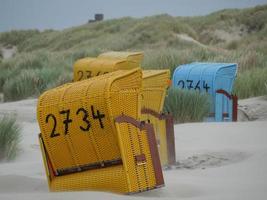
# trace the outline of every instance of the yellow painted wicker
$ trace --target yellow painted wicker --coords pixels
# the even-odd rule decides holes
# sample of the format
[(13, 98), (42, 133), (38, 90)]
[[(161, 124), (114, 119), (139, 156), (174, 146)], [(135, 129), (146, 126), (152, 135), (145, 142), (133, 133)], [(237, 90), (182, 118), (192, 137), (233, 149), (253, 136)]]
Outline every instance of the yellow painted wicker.
[(77, 82), (64, 85), (50, 90), (41, 95), (38, 102), (37, 115), (41, 132), (40, 137), (40, 142), (47, 174), (50, 190), (55, 191), (88, 190), (97, 190), (110, 191), (124, 193), (133, 193), (151, 189), (162, 186), (164, 183), (156, 146), (156, 140), (154, 136), (153, 128), (149, 127), (149, 124), (145, 125), (138, 121), (141, 116), (141, 96), (142, 74), (140, 69), (117, 71), (108, 74)]
[(89, 57), (77, 60), (74, 64), (73, 69), (74, 72), (73, 81), (78, 81), (90, 78), (96, 76), (119, 70), (128, 70), (140, 67), (140, 64), (143, 58), (143, 53), (141, 52), (109, 52), (101, 54), (96, 58), (91, 58)]
[[(164, 165), (173, 164), (175, 159), (175, 155), (174, 140), (174, 135), (173, 131), (168, 131), (172, 128), (173, 129), (173, 124), (169, 123), (171, 121), (165, 117), (171, 117), (163, 114), (163, 107), (166, 94), (166, 90), (169, 86), (169, 82), (170, 74), (169, 70), (144, 70), (143, 73), (142, 101), (142, 120), (148, 120), (154, 127), (159, 149), (161, 164)], [(171, 125), (172, 127), (167, 127)]]
[[(175, 152), (174, 141), (173, 131), (169, 132), (166, 132), (167, 128), (169, 130), (171, 128), (166, 126), (173, 126), (173, 124), (165, 124), (171, 120), (169, 119), (166, 121), (166, 115), (161, 115), (167, 88), (169, 85), (170, 78), (170, 74), (169, 70), (143, 70), (143, 78), (142, 97), (141, 107), (146, 110), (150, 110), (150, 112), (143, 113), (142, 120), (149, 120), (153, 124), (155, 131), (158, 143), (158, 147), (160, 152), (160, 156), (162, 165), (173, 164), (175, 161)], [(143, 58), (143, 52), (108, 52), (99, 55), (98, 58), (87, 58), (79, 60), (75, 63), (74, 68), (74, 82), (81, 79), (90, 78), (97, 75), (121, 69), (130, 69), (136, 67), (140, 67), (140, 64)], [(103, 60), (100, 59), (105, 59), (105, 65), (102, 65)], [(154, 115), (150, 113), (154, 113)]]
[(125, 52), (113, 51), (109, 51), (111, 52), (106, 52), (99, 55), (98, 58), (116, 59), (121, 59), (126, 60), (128, 65), (130, 68), (141, 67), (141, 63), (144, 57), (143, 52)]
[(169, 70), (143, 70), (143, 85), (142, 92), (143, 98), (142, 103), (142, 107), (149, 108), (159, 113), (161, 113), (163, 108), (165, 96), (166, 96), (166, 90), (169, 86), (170, 73)]
[(74, 72), (73, 81), (78, 81), (101, 75), (122, 69), (128, 70), (137, 67), (129, 66), (127, 60), (125, 59), (117, 59), (97, 58), (84, 58), (75, 62), (73, 68)]

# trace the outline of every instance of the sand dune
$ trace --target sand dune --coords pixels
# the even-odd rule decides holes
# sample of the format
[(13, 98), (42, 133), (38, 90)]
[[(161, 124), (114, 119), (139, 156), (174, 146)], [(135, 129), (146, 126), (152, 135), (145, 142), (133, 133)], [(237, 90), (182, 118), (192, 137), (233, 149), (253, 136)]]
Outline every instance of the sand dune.
[(2, 54), (3, 59), (7, 59), (11, 58), (15, 55), (17, 51), (17, 47), (16, 46), (2, 47), (0, 43), (0, 51)]
[(39, 131), (35, 116), (35, 112), (36, 100), (25, 100), (18, 102), (0, 104), (0, 113), (12, 112), (17, 114), (22, 127), (23, 139), (21, 143), (21, 151), (18, 157), (12, 162), (8, 162), (0, 163), (0, 199), (62, 199), (66, 200), (71, 199), (154, 199), (162, 198), (167, 199), (193, 199), (197, 200), (208, 199), (265, 199), (267, 195), (267, 128), (267, 121), (240, 122), (234, 123), (192, 123), (177, 125), (175, 127), (175, 137), (177, 161), (177, 165), (168, 170), (164, 170), (164, 174), (166, 186), (159, 189), (129, 196), (102, 192), (92, 192), (94, 191), (83, 192), (49, 193), (43, 166), (41, 154), (39, 148), (37, 135)]
[[(255, 121), (253, 120), (258, 120), (267, 121), (267, 96), (260, 96), (262, 97), (257, 97), (241, 100), (239, 100), (239, 107), (238, 105), (239, 113), (239, 120), (241, 121), (246, 120)], [(243, 114), (244, 116), (241, 115)]]

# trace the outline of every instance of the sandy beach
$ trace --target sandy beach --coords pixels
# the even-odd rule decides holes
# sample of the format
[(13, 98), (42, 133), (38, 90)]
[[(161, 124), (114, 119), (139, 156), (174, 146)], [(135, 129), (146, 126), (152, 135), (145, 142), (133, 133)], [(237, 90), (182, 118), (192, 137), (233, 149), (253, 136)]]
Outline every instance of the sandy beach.
[[(19, 155), (13, 162), (0, 162), (0, 199), (23, 199), (27, 200), (36, 199), (107, 199), (154, 199), (158, 198), (171, 199), (193, 199), (197, 200), (218, 199), (265, 199), (267, 194), (267, 125), (267, 119), (263, 111), (261, 116), (256, 117), (255, 110), (253, 121), (230, 123), (191, 123), (175, 125), (175, 137), (177, 166), (172, 166), (172, 168), (164, 171), (165, 187), (155, 190), (129, 196), (102, 192), (96, 192), (92, 191), (82, 192), (53, 193), (49, 192), (47, 183), (37, 136), (39, 132), (39, 128), (36, 119), (36, 99), (30, 99), (16, 102), (6, 103), (0, 104), (0, 116), (6, 113), (12, 113), (16, 114), (22, 129), (22, 138)], [(248, 110), (257, 109), (243, 100), (239, 103)], [(264, 101), (253, 105), (259, 104), (263, 106), (260, 110), (267, 109), (264, 104), (265, 100), (261, 100)]]

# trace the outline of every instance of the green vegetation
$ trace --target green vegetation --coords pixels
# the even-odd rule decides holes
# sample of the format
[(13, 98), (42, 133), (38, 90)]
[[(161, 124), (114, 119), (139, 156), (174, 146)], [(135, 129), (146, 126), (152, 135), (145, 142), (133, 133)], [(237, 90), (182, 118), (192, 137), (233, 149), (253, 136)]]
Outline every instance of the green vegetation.
[(16, 118), (13, 116), (4, 116), (4, 117), (0, 119), (0, 160), (5, 160), (3, 159), (10, 160), (11, 160), (15, 158), (18, 152), (19, 148), (19, 144), (21, 137), (19, 126), (16, 121)]
[(64, 83), (71, 81), (72, 70), (71, 68), (70, 59), (65, 59), (63, 55), (59, 55), (53, 54), (49, 52), (43, 51), (39, 51), (32, 53), (22, 53), (18, 56), (12, 59), (3, 61), (0, 65), (1, 74), (0, 75), (0, 92), (2, 91), (4, 94), (5, 101), (18, 100), (38, 95), (47, 89), (51, 88)]
[(35, 35), (39, 33), (39, 31), (37, 30), (24, 30), (20, 31), (14, 30), (13, 31), (1, 33), (0, 38), (0, 43), (4, 45), (13, 45), (18, 46), (24, 41), (28, 38), (33, 37)]
[(188, 90), (183, 90), (175, 88), (171, 88), (168, 90), (168, 94), (165, 100), (164, 109), (164, 111), (172, 114), (174, 118), (176, 123), (193, 122), (203, 121), (204, 118), (208, 116), (209, 112), (210, 104), (210, 96), (205, 93), (199, 93), (198, 91)]
[(236, 80), (234, 89), (234, 93), (236, 93), (239, 98), (247, 98), (257, 96), (260, 94), (262, 95), (266, 95), (267, 94), (266, 90), (267, 80), (267, 66), (266, 68), (262, 68), (256, 69), (252, 71), (247, 71), (241, 74), (240, 75), (237, 80)]
[(15, 31), (0, 33), (0, 46), (16, 45), (18, 50), (14, 58), (6, 60), (0, 60), (0, 92), (4, 93), (5, 101), (17, 100), (33, 96), (37, 96), (45, 90), (71, 80), (73, 63), (79, 58), (98, 55), (99, 53), (111, 50), (120, 51), (144, 51), (145, 57), (143, 64), (143, 68), (169, 68), (172, 72), (178, 65), (197, 61), (216, 62), (231, 62), (238, 63), (239, 69), (237, 80), (234, 90), (242, 98), (267, 94), (265, 90), (267, 61), (267, 5), (246, 9), (231, 9), (219, 11), (206, 16), (196, 17), (174, 17), (167, 15), (161, 15), (136, 19), (128, 17), (87, 24), (59, 31), (47, 30), (41, 32), (37, 30)]

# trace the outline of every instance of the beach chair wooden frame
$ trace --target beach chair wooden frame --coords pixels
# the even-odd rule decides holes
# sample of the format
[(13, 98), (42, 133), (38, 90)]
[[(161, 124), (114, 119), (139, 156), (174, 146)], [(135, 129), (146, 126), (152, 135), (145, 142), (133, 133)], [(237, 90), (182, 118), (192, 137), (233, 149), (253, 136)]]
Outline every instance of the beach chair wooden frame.
[(41, 148), (49, 186), (51, 191), (68, 191), (93, 190), (108, 191), (129, 194), (157, 188), (164, 186), (164, 181), (157, 147), (154, 130), (151, 124), (140, 121), (141, 115), (141, 96), (142, 74), (139, 68), (131, 70), (118, 71), (86, 80), (68, 84), (53, 89), (46, 92), (40, 96), (37, 110), (38, 120), (41, 132), (39, 138)]
[[(164, 115), (162, 110), (165, 98), (166, 92), (170, 82), (170, 74), (169, 70), (143, 70), (142, 97), (142, 109), (150, 112), (142, 112), (142, 119), (153, 124), (154, 129), (157, 139), (161, 162), (162, 165), (172, 165), (176, 163), (175, 154), (175, 147), (173, 121), (170, 114)], [(74, 81), (78, 81), (82, 77), (81, 79), (91, 78), (91, 77), (107, 73), (121, 69), (125, 70), (140, 67), (143, 59), (143, 52), (115, 52), (113, 51), (100, 54), (97, 58), (84, 58), (77, 61), (74, 65)], [(81, 76), (81, 71), (83, 71), (83, 74), (90, 72), (90, 77)]]

